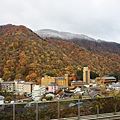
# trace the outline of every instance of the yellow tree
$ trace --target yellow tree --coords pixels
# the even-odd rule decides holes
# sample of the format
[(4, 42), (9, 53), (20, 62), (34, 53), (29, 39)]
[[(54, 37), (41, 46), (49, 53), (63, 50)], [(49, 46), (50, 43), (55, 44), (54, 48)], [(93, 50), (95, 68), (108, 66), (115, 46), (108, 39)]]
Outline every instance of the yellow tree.
[(97, 110), (97, 117), (99, 113), (100, 108), (101, 109), (102, 109), (105, 103), (104, 97), (102, 97), (98, 95), (97, 95), (92, 103), (92, 108), (96, 108)]

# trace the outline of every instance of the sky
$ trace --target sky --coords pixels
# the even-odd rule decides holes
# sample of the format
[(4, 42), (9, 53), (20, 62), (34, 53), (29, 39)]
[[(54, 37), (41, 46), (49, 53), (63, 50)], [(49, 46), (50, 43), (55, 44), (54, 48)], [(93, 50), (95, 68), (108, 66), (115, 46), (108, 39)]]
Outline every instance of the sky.
[(88, 36), (93, 38), (98, 39), (120, 43), (120, 0), (0, 0), (0, 5), (1, 3), (0, 10), (0, 25), (12, 24), (15, 25), (23, 25), (32, 30), (35, 31), (42, 29), (52, 29), (60, 31), (69, 32), (79, 34), (84, 34)]

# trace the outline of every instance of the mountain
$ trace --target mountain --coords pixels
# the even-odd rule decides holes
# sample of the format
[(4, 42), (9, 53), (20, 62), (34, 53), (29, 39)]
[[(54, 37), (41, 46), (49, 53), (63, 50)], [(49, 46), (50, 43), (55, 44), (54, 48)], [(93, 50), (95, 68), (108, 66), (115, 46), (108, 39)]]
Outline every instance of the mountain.
[[(108, 63), (110, 59), (111, 60), (115, 62), (115, 63), (114, 63), (109, 64), (108, 69), (111, 66), (116, 66), (119, 68), (115, 71), (119, 72), (118, 71), (120, 72), (120, 44), (113, 42), (109, 42), (102, 40), (98, 39), (98, 40), (95, 39), (82, 34), (75, 34), (67, 32), (60, 32), (55, 30), (47, 29), (41, 29), (43, 30), (39, 30), (35, 32), (42, 38), (55, 45), (57, 44), (59, 47), (60, 42), (66, 41), (67, 42), (72, 42), (79, 46), (80, 47), (82, 47), (89, 51), (91, 53), (95, 54), (95, 56), (103, 57), (102, 58), (101, 60), (105, 58), (107, 60), (108, 58)], [(88, 64), (87, 62), (86, 60), (86, 64)], [(98, 65), (99, 67), (99, 62)], [(93, 66), (95, 67), (94, 64)], [(117, 63), (116, 65), (116, 61)]]
[(82, 34), (78, 35), (80, 34), (75, 34), (67, 32), (60, 32), (56, 30), (48, 29), (44, 29), (40, 30), (34, 32), (39, 35), (41, 38), (46, 39), (52, 38), (53, 39), (69, 40), (77, 39), (81, 39), (93, 41), (97, 41), (95, 39)]
[[(46, 74), (46, 73), (50, 73), (54, 75), (62, 75), (66, 66), (73, 65), (73, 61), (70, 59), (56, 47), (43, 40), (36, 34), (31, 30), (23, 26), (6, 25), (0, 27), (0, 52), (1, 50), (0, 59), (0, 77), (1, 77), (5, 80), (23, 79), (27, 81), (35, 80), (39, 77)], [(63, 61), (63, 59), (65, 59), (68, 61)], [(61, 64), (60, 66), (58, 65)]]
[(76, 34), (65, 32), (61, 32), (49, 29), (41, 29), (43, 30), (39, 30), (35, 32), (42, 38), (47, 40), (51, 39), (56, 40), (64, 40), (73, 42), (80, 46), (85, 48), (91, 52), (92, 52), (101, 56), (105, 57), (116, 56), (116, 57), (120, 55), (120, 44), (113, 42), (108, 42), (98, 39), (100, 40), (97, 40), (95, 39), (82, 34)]
[[(37, 34), (30, 29), (24, 26), (17, 26), (9, 24), (9, 25), (0, 26), (0, 52), (1, 50), (0, 59), (0, 75), (4, 80), (8, 81), (16, 79), (22, 79), (26, 81), (39, 81), (42, 76), (46, 74), (53, 76), (61, 76), (67, 73), (68, 74), (76, 73), (77, 71), (78, 70), (82, 69), (84, 65), (87, 65), (90, 69), (92, 71), (100, 75), (107, 75), (116, 73), (119, 74), (120, 70), (120, 57), (118, 54), (114, 53), (108, 51), (104, 53), (108, 54), (107, 56), (98, 54), (93, 51), (91, 51), (80, 45), (76, 43), (71, 40), (60, 40), (56, 37), (58, 39), (48, 38), (46, 39), (38, 36)], [(114, 43), (115, 46), (119, 45), (117, 43), (117, 45)]]

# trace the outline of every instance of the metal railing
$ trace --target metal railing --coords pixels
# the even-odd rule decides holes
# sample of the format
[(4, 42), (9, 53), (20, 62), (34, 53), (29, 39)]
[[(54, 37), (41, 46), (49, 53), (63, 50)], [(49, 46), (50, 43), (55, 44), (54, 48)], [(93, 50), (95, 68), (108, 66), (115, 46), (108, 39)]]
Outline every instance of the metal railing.
[[(4, 104), (0, 105), (0, 120), (39, 120), (50, 120), (55, 119), (60, 120), (68, 118), (71, 118), (71, 120), (81, 120), (86, 118), (89, 117), (89, 119), (95, 119), (99, 118), (99, 119), (116, 117), (120, 117), (120, 100), (119, 100), (115, 103), (113, 98), (111, 97), (112, 98), (107, 98), (101, 99), (97, 101), (96, 99), (79, 99), (67, 100), (59, 99), (55, 101), (40, 102), (36, 102), (22, 103)], [(116, 106), (118, 107), (115, 107)]]

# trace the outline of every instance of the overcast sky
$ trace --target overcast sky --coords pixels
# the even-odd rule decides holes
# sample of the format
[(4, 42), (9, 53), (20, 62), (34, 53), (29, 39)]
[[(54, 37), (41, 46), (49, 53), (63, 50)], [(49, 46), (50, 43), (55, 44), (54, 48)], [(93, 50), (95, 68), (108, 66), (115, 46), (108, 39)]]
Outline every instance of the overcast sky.
[(120, 0), (0, 0), (0, 25), (10, 24), (19, 25), (24, 25), (34, 31), (42, 29), (53, 29), (55, 30), (69, 32), (74, 33), (83, 34), (87, 35), (96, 39), (100, 39), (110, 41), (114, 41), (120, 43)]

